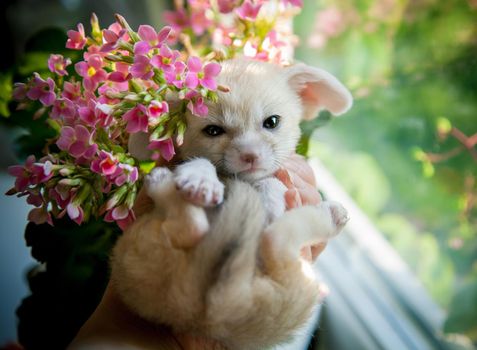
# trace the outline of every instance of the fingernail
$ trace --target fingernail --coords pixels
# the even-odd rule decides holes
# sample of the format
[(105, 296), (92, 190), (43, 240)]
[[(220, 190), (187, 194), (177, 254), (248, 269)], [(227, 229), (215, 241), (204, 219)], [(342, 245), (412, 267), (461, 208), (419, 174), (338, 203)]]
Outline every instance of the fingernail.
[(294, 189), (294, 193), (293, 197), (296, 205), (298, 207), (302, 205), (301, 197), (300, 196), (298, 190)]

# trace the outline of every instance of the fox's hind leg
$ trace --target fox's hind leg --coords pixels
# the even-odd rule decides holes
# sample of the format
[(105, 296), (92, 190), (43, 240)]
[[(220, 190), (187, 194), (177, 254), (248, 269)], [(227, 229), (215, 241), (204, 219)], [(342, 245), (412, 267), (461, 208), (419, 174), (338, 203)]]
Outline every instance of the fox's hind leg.
[(341, 205), (335, 202), (325, 201), (316, 206), (306, 206), (294, 209), (287, 212), (281, 217), (268, 226), (264, 231), (261, 248), (262, 258), (266, 270), (270, 269), (274, 270), (283, 268), (300, 263), (300, 249), (305, 246), (325, 242), (339, 233), (348, 220), (347, 212)]
[(163, 167), (159, 167), (152, 170), (150, 174), (146, 177), (145, 185), (148, 196), (154, 201), (155, 206), (155, 210), (154, 214), (158, 216), (158, 219), (163, 220), (162, 227), (162, 232), (168, 236), (172, 245), (176, 248), (186, 249), (195, 246), (209, 229), (209, 223), (204, 209), (195, 205), (184, 199), (176, 188), (173, 173), (167, 168)]

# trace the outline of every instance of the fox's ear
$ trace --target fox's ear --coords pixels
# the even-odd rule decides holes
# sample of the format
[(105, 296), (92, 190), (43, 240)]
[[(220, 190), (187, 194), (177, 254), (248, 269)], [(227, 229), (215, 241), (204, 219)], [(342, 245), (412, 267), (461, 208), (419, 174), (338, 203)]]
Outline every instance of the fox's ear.
[(303, 106), (303, 119), (311, 119), (315, 118), (320, 110), (324, 109), (329, 111), (336, 116), (344, 113), (349, 110), (352, 105), (352, 96), (348, 89), (336, 78), (326, 71), (303, 64), (297, 64), (286, 68), (286, 72), (289, 84), (298, 94), (301, 98)]

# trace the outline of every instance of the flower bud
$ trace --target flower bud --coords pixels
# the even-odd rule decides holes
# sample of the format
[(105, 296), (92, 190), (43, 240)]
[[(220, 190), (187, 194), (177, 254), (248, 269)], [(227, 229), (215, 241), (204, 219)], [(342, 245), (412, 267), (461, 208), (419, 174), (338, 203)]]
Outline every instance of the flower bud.
[(160, 124), (155, 129), (151, 134), (149, 139), (152, 141), (152, 140), (159, 139), (165, 130), (164, 125)]
[(102, 41), (102, 33), (99, 25), (99, 21), (98, 18), (95, 13), (92, 13), (90, 20), (92, 32), (91, 33), (93, 38), (97, 41), (101, 43)]
[(136, 198), (137, 190), (136, 186), (132, 186), (129, 191), (126, 198), (125, 202), (124, 202), (130, 210), (132, 208), (135, 202)]
[(181, 121), (179, 121), (177, 125), (177, 133), (176, 142), (178, 146), (180, 146), (182, 145), (184, 140), (184, 136), (187, 126), (185, 122)]
[(129, 88), (130, 90), (135, 92), (137, 93), (141, 93), (143, 90), (142, 86), (134, 79), (130, 79), (128, 82)]
[(68, 186), (72, 187), (75, 186), (79, 186), (83, 184), (84, 182), (84, 180), (78, 178), (74, 179), (66, 178), (68, 179), (62, 179), (57, 183), (64, 186)]
[(122, 203), (123, 199), (127, 192), (128, 188), (126, 185), (122, 185), (124, 186), (120, 186), (108, 200), (105, 206), (105, 210), (110, 210), (114, 207), (121, 203)]
[(125, 29), (126, 29), (132, 41), (135, 43), (141, 40), (137, 33), (133, 31), (129, 24), (128, 23), (125, 19), (125, 18), (118, 14), (115, 14), (115, 17), (118, 23)]
[(125, 102), (126, 101), (133, 102), (137, 102), (141, 100), (141, 98), (136, 94), (129, 94), (124, 97)]
[(62, 176), (66, 176), (64, 177), (71, 175), (74, 171), (73, 169), (64, 167), (59, 170), (59, 174)]
[(132, 53), (134, 52), (134, 46), (132, 44), (125, 41), (121, 39), (119, 40), (118, 41), (118, 48), (121, 49), (128, 51)]

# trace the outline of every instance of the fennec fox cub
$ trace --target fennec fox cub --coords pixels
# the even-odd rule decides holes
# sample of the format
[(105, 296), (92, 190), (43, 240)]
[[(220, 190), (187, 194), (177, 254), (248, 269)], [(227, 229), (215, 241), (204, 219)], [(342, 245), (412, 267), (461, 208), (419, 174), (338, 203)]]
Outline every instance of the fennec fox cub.
[(154, 202), (154, 209), (136, 220), (117, 242), (111, 260), (112, 280), (122, 300), (134, 311), (147, 320), (171, 326), (175, 331), (193, 333), (217, 339), (230, 349), (263, 349), (285, 341), (306, 322), (318, 299), (319, 290), (316, 280), (305, 272), (308, 263), (300, 258), (300, 247), (326, 241), (340, 232), (347, 220), (347, 213), (339, 204), (325, 201), (316, 206), (305, 206), (285, 212), (284, 196), (285, 186), (272, 176), (285, 159), (293, 153), (300, 135), (299, 120), (314, 118), (320, 109), (326, 109), (335, 114), (341, 114), (351, 107), (352, 96), (341, 83), (327, 72), (301, 64), (283, 68), (272, 64), (242, 59), (224, 62), (218, 83), (230, 87), (230, 92), (220, 93), (218, 103), (209, 106), (209, 115), (204, 118), (187, 115), (188, 128), (178, 155), (183, 162), (172, 171), (167, 168), (155, 168), (145, 181), (147, 194)]

